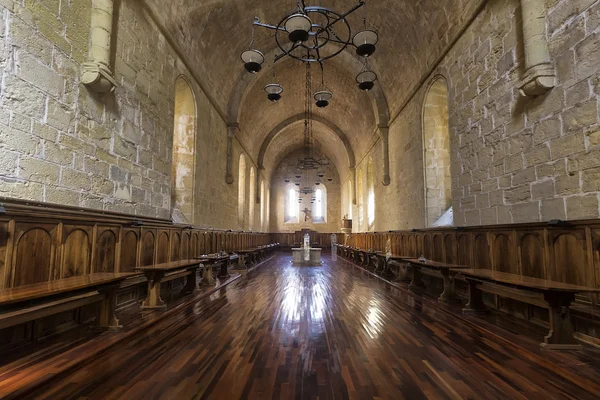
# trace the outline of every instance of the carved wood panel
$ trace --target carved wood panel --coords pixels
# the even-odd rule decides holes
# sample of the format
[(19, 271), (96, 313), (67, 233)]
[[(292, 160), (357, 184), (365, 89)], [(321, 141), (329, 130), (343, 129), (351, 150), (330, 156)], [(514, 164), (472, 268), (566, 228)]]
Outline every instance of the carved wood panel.
[[(95, 248), (94, 266), (93, 267), (92, 272), (115, 272), (116, 270), (117, 238), (118, 234), (115, 229), (99, 229), (97, 234), (98, 236)], [(133, 247), (132, 247), (130, 252), (134, 254), (136, 253), (137, 244)]]
[(88, 226), (63, 226), (63, 238), (61, 264), (60, 270), (58, 274), (54, 274), (56, 279), (68, 278), (75, 276), (81, 276), (90, 273), (90, 266), (92, 242), (92, 227)]
[[(137, 265), (138, 232), (132, 230), (124, 231), (121, 247), (120, 270), (122, 272), (133, 272)], [(153, 259), (151, 255), (150, 260)], [(153, 248), (152, 251), (153, 254)]]

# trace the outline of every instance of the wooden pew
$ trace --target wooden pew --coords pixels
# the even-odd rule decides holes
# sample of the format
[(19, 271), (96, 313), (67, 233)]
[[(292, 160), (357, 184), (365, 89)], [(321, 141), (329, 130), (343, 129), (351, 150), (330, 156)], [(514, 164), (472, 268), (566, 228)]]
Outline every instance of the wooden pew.
[(161, 298), (160, 293), (161, 283), (186, 276), (186, 283), (181, 293), (192, 293), (197, 289), (196, 284), (196, 279), (197, 271), (201, 263), (205, 260), (199, 259), (190, 259), (158, 264), (146, 267), (140, 267), (138, 268), (146, 277), (148, 284), (147, 298), (143, 301), (141, 309), (162, 309), (166, 308), (166, 304)]
[(94, 326), (99, 330), (116, 330), (120, 328), (118, 321), (114, 314), (116, 302), (116, 292), (120, 284), (135, 273), (95, 273), (87, 275), (40, 283), (25, 285), (14, 288), (0, 290), (0, 329), (6, 328), (97, 302), (101, 302)]
[(455, 292), (453, 277), (458, 270), (469, 269), (468, 266), (457, 265), (429, 260), (422, 260), (411, 258), (403, 260), (410, 265), (412, 272), (412, 279), (408, 289), (414, 290), (418, 290), (424, 287), (422, 279), (422, 269), (427, 269), (434, 272), (443, 278), (443, 291), (438, 299), (439, 301), (449, 303), (449, 302), (458, 301)]
[(541, 347), (548, 350), (580, 349), (581, 345), (573, 336), (573, 324), (571, 319), (570, 306), (575, 299), (575, 295), (579, 293), (599, 293), (600, 289), (592, 288), (513, 274), (479, 269), (451, 269), (450, 272), (464, 276), (469, 285), (469, 301), (463, 312), (468, 313), (474, 313), (485, 312), (487, 309), (483, 302), (482, 292), (488, 292), (530, 304), (548, 308), (550, 315), (550, 331), (545, 337)]
[(238, 265), (239, 269), (247, 269), (252, 265), (257, 262), (257, 253), (256, 249), (246, 249), (242, 250), (235, 250), (239, 257)]

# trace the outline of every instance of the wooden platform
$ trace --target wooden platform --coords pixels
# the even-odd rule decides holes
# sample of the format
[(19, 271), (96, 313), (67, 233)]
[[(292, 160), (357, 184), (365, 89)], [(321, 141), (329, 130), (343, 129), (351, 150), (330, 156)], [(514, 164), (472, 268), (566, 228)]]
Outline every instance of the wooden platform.
[[(513, 323), (462, 316), (460, 309), (401, 289), (395, 289), (341, 259), (335, 262), (326, 256), (322, 267), (300, 269), (289, 266), (290, 256), (278, 256), (208, 298), (188, 303), (80, 366), (71, 374), (59, 376), (28, 397), (52, 399), (73, 398), (105, 399), (110, 398), (236, 399), (240, 398), (309, 399), (381, 398), (388, 399), (555, 399), (562, 398), (597, 399), (600, 392), (600, 351), (587, 347), (581, 352), (548, 353), (540, 350), (538, 333)], [(41, 372), (34, 363), (30, 368), (39, 375), (54, 374), (52, 364)]]

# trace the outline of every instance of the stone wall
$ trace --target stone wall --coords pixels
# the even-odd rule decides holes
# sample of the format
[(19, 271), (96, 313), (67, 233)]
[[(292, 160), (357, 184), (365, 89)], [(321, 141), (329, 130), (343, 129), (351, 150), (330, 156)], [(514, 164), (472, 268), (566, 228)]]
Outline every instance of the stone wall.
[(225, 184), (226, 126), (222, 118), (194, 80), (173, 48), (137, 0), (115, 1), (115, 17), (118, 22), (114, 28), (112, 62), (117, 85), (113, 94), (95, 95), (80, 83), (80, 66), (87, 58), (92, 0), (61, 1), (57, 0), (0, 1), (0, 73), (2, 77), (0, 96), (0, 196), (108, 210), (155, 217), (171, 218), (171, 183), (175, 81), (181, 75), (186, 76), (195, 97), (197, 113), (196, 142), (196, 171), (194, 223), (217, 228), (237, 228), (235, 188)]
[[(449, 86), (452, 191), (455, 225), (470, 225), (592, 218), (600, 217), (600, 126), (599, 122), (600, 70), (600, 0), (547, 0), (547, 33), (551, 55), (557, 71), (557, 86), (546, 95), (535, 98), (519, 96), (518, 85), (525, 66), (521, 30), (520, 0), (490, 0), (485, 7), (398, 116), (393, 119), (390, 127), (391, 185), (386, 187), (378, 183), (376, 190), (377, 205), (375, 230), (418, 228), (425, 226), (423, 162), (422, 115), (427, 87), (438, 75), (445, 76)], [(381, 158), (381, 142), (370, 150), (376, 160)]]

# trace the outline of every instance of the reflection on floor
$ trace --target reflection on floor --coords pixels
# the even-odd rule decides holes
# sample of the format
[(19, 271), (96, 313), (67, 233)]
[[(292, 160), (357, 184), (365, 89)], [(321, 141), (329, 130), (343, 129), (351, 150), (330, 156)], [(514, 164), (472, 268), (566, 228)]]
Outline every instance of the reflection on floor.
[(322, 267), (292, 267), (289, 256), (282, 255), (274, 258), (258, 269), (207, 298), (177, 310), (144, 331), (127, 339), (69, 375), (59, 377), (34, 396), (50, 399), (81, 397), (93, 399), (119, 398), (128, 399), (152, 398), (181, 399), (195, 398), (228, 399), (246, 398), (303, 399), (383, 398), (388, 399), (561, 399), (566, 398), (597, 399), (600, 392), (600, 352), (587, 347), (583, 352), (544, 352), (539, 349), (540, 338), (506, 330), (485, 320), (462, 317), (458, 308), (447, 308), (428, 298), (423, 299), (388, 286), (344, 261), (325, 257)]

